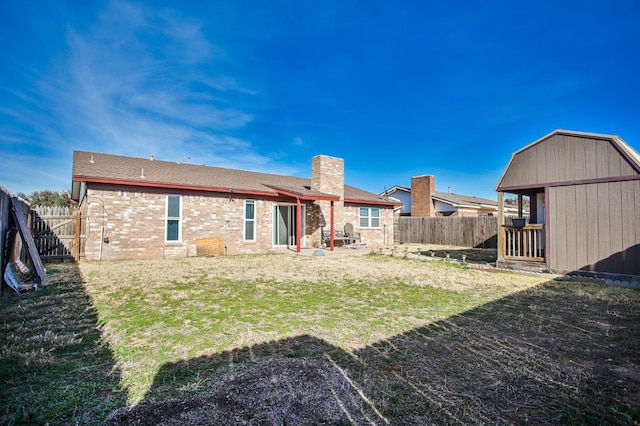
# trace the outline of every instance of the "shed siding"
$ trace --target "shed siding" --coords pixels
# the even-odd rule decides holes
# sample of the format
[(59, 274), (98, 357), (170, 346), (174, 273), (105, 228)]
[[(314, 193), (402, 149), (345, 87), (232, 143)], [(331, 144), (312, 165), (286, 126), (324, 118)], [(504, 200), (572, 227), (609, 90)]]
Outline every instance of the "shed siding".
[(587, 265), (593, 265), (599, 260), (598, 245), (598, 228), (599, 218), (598, 213), (599, 211), (597, 201), (597, 191), (593, 190), (590, 190), (584, 185), (586, 196), (587, 221), (586, 222), (585, 231), (587, 239), (587, 256), (584, 269), (589, 270), (594, 269)]
[[(631, 222), (635, 223), (635, 242), (631, 244), (630, 249), (629, 257), (631, 260), (635, 258), (635, 265), (640, 266), (640, 220), (637, 219), (640, 218), (640, 182), (636, 182), (634, 189), (634, 196), (635, 200), (634, 204), (635, 208), (635, 215), (631, 215), (631, 212), (627, 216)], [(633, 262), (629, 262), (633, 264)]]
[(607, 183), (603, 183), (593, 186), (595, 187), (590, 186), (586, 189), (591, 189), (595, 190), (597, 195), (596, 204), (598, 211), (598, 224), (596, 244), (598, 248), (598, 257), (597, 262), (600, 266), (600, 270), (606, 272), (611, 272), (609, 254), (611, 253), (610, 248), (609, 228), (610, 214), (610, 209), (608, 204), (609, 200), (609, 187)]
[(640, 275), (640, 224), (636, 219), (640, 213), (640, 180), (630, 181), (602, 183), (585, 185), (556, 187), (550, 188), (550, 198), (554, 205), (549, 215), (553, 224), (550, 228), (551, 236), (550, 265), (553, 270), (591, 270), (605, 272)]
[(584, 224), (586, 230), (590, 229), (587, 214), (589, 207), (587, 203), (587, 194), (586, 187), (582, 185), (575, 187), (576, 213), (575, 227), (576, 237), (576, 248), (575, 263), (577, 264), (579, 259), (589, 259), (588, 248), (589, 243), (588, 238), (589, 232), (579, 228), (580, 224)]
[(607, 140), (574, 135), (556, 134), (524, 150), (515, 154), (499, 186), (508, 187), (538, 184), (542, 186), (547, 183), (625, 176), (636, 174), (633, 168), (619, 152), (611, 141)]

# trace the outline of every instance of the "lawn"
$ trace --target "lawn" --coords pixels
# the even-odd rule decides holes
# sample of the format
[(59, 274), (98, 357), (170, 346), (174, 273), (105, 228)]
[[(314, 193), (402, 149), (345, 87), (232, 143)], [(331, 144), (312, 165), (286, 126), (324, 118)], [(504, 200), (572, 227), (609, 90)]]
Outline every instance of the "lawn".
[[(2, 379), (0, 423), (97, 424), (118, 406), (159, 404), (171, 397), (203, 402), (222, 409), (221, 400), (210, 397), (224, 384), (229, 399), (229, 389), (252, 388), (246, 380), (259, 368), (271, 369), (263, 382), (276, 381), (274, 370), (282, 360), (297, 360), (307, 366), (326, 366), (345, 382), (340, 386), (353, 390), (350, 405), (341, 400), (340, 412), (355, 424), (363, 419), (376, 424), (467, 423), (519, 423), (632, 424), (640, 420), (640, 292), (636, 290), (554, 280), (548, 277), (469, 269), (462, 265), (377, 254), (342, 258), (318, 258), (283, 255), (238, 256), (150, 261), (95, 262), (48, 266), (49, 285), (35, 293), (23, 295), (4, 294), (0, 301), (3, 318), (0, 371)], [(336, 388), (314, 390), (324, 397), (336, 394)], [(271, 396), (254, 395), (268, 402)]]

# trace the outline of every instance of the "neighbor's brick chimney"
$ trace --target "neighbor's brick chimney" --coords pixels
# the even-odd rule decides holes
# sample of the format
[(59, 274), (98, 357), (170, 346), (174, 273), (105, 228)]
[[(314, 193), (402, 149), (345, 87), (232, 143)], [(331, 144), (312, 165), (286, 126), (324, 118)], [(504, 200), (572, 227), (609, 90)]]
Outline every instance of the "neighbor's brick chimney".
[(411, 182), (411, 217), (426, 217), (435, 216), (435, 210), (432, 199), (432, 195), (435, 191), (435, 177), (432, 175), (423, 175), (412, 177)]
[(341, 158), (332, 157), (324, 155), (319, 155), (312, 158), (312, 166), (311, 189), (322, 192), (338, 196), (342, 199), (344, 198), (344, 160)]

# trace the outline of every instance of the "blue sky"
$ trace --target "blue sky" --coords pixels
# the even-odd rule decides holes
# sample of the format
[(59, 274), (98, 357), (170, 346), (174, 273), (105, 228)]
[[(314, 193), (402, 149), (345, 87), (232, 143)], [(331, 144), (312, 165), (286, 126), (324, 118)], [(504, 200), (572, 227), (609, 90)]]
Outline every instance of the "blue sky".
[(619, 135), (638, 151), (640, 142), (640, 2), (635, 0), (587, 1), (355, 1), (125, 1), (16, 1), (0, 1), (0, 184), (14, 193), (70, 189), (73, 149), (187, 162), (281, 174), (310, 177), (312, 155), (325, 154), (344, 158), (347, 183), (378, 193), (394, 185), (409, 185), (412, 175), (435, 174), (437, 190), (496, 199), (493, 189), (514, 151), (558, 128)]

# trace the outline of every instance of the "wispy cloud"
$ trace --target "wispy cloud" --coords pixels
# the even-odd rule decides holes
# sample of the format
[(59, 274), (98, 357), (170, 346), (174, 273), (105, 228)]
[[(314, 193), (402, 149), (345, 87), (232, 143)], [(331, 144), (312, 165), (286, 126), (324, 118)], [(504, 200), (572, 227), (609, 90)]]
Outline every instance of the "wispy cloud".
[[(14, 91), (11, 95), (21, 107), (5, 108), (0, 104), (0, 113), (19, 124), (3, 130), (2, 142), (17, 146), (37, 146), (51, 150), (64, 159), (66, 170), (70, 170), (71, 150), (76, 149), (94, 150), (126, 155), (145, 156), (153, 153), (160, 159), (185, 161), (188, 155), (197, 163), (254, 169), (263, 168), (271, 159), (257, 152), (250, 142), (233, 135), (234, 130), (243, 128), (255, 118), (247, 107), (260, 91), (247, 87), (223, 71), (226, 53), (208, 40), (199, 21), (168, 9), (152, 8), (134, 3), (117, 0), (108, 3), (94, 22), (85, 23), (83, 28), (69, 26), (66, 30), (66, 48), (59, 56), (49, 73), (37, 75), (33, 90)], [(61, 181), (69, 181), (67, 172)]]
[[(82, 129), (93, 141), (73, 141), (77, 143), (94, 145), (98, 141), (122, 153), (134, 154), (140, 150), (171, 153), (175, 155), (189, 151), (202, 142), (216, 150), (246, 149), (250, 144), (240, 141), (235, 146), (223, 132), (244, 126), (252, 120), (252, 115), (230, 105), (229, 99), (223, 99), (219, 90), (200, 81), (211, 81), (206, 75), (216, 72), (216, 48), (207, 41), (198, 22), (176, 16), (169, 10), (158, 11), (119, 1), (109, 4), (96, 25), (86, 33), (80, 33), (71, 27), (68, 31), (69, 56), (53, 80), (43, 83), (43, 90), (64, 116), (64, 122), (76, 129)], [(230, 76), (222, 76), (228, 96), (231, 87), (239, 87)]]

